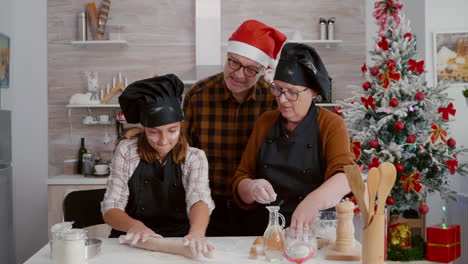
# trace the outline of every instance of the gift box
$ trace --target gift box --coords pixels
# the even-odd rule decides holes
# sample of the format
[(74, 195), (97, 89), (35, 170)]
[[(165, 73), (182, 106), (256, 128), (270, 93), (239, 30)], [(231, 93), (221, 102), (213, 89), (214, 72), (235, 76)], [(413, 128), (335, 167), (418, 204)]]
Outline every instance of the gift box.
[(448, 263), (460, 257), (461, 252), (460, 233), (460, 225), (435, 225), (427, 228), (426, 235), (427, 244), (426, 251), (426, 257), (428, 261), (440, 262), (444, 263)]
[(411, 247), (411, 234), (410, 227), (408, 223), (404, 222), (403, 223), (399, 222), (400, 223), (391, 224), (388, 229), (388, 243), (391, 245), (398, 246), (401, 248), (406, 248)]

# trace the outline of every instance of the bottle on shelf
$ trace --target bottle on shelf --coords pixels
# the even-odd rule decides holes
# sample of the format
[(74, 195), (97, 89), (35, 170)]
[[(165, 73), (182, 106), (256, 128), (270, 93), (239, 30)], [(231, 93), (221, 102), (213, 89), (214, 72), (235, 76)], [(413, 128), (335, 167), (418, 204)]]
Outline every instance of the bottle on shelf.
[(83, 154), (87, 153), (87, 149), (85, 147), (85, 139), (83, 138), (81, 138), (81, 144), (80, 148), (78, 152), (78, 174), (82, 174), (83, 172)]

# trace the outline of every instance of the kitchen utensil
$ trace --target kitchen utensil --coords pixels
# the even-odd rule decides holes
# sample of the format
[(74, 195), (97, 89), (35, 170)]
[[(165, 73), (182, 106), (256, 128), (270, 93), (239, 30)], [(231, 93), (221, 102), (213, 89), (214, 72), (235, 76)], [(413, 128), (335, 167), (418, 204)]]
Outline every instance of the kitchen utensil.
[(385, 215), (376, 213), (373, 217), (369, 225), (364, 228), (362, 232), (362, 264), (384, 264), (385, 234)]
[(343, 167), (346, 174), (350, 187), (358, 202), (358, 205), (364, 220), (365, 226), (367, 225), (368, 213), (368, 200), (365, 199), (366, 195), (366, 188), (362, 178), (359, 166), (355, 165), (348, 165)]
[(336, 206), (336, 211), (338, 218), (338, 223), (336, 231), (336, 239), (334, 248), (329, 249), (324, 258), (330, 260), (343, 261), (359, 261), (361, 258), (361, 247), (354, 244), (354, 234), (353, 215), (354, 205), (351, 201), (346, 201), (341, 203)]
[(369, 198), (369, 215), (367, 221), (368, 225), (371, 221), (372, 216), (375, 214), (375, 208), (374, 210), (376, 194), (380, 181), (380, 174), (379, 169), (374, 167), (370, 169), (368, 174), (367, 183)]
[(378, 202), (377, 213), (375, 214), (383, 214), (387, 197), (393, 187), (395, 183), (396, 178), (396, 174), (397, 174), (395, 166), (391, 163), (387, 162), (383, 162), (385, 163), (380, 164), (378, 168), (380, 173), (380, 181), (378, 189)]

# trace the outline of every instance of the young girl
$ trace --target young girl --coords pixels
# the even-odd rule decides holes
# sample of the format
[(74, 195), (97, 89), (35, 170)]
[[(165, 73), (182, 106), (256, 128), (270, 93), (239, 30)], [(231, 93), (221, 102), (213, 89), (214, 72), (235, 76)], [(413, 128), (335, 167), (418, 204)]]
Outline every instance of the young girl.
[(180, 128), (184, 117), (180, 105), (183, 83), (173, 74), (138, 81), (129, 85), (119, 98), (119, 102), (128, 123), (141, 123), (145, 130), (139, 137), (121, 141), (115, 152), (111, 167), (111, 173), (102, 205), (102, 210), (104, 221), (113, 228), (111, 237), (116, 237), (126, 232), (133, 245), (139, 241), (144, 242), (150, 237), (173, 236), (185, 236), (183, 241), (191, 247), (193, 256), (205, 255), (214, 248), (205, 238), (205, 233), (209, 220), (209, 216), (214, 207), (208, 183), (208, 163), (204, 151), (189, 146)]

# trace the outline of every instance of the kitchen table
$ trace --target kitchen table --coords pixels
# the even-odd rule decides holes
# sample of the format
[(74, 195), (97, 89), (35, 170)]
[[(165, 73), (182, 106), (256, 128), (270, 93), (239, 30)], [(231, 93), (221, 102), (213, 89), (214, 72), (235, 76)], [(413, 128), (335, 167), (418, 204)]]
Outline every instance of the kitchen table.
[[(260, 263), (271, 263), (266, 261), (264, 256), (260, 256), (255, 260), (248, 259), (250, 248), (256, 237), (209, 237), (208, 240), (212, 242), (216, 247), (213, 259), (204, 259), (197, 261), (188, 259), (180, 256), (134, 248), (127, 245), (119, 244), (117, 239), (104, 239), (102, 244), (101, 253), (95, 257), (88, 260), (87, 264), (106, 264), (110, 263), (115, 264), (131, 263), (146, 264), (150, 264), (167, 263), (171, 264), (202, 263), (227, 264)], [(28, 260), (24, 264), (50, 264), (50, 246), (47, 244)], [(325, 250), (319, 250), (312, 260), (306, 263), (327, 264), (357, 264), (361, 262), (354, 261), (332, 261), (324, 260)], [(180, 238), (168, 238), (171, 239), (182, 239)]]

